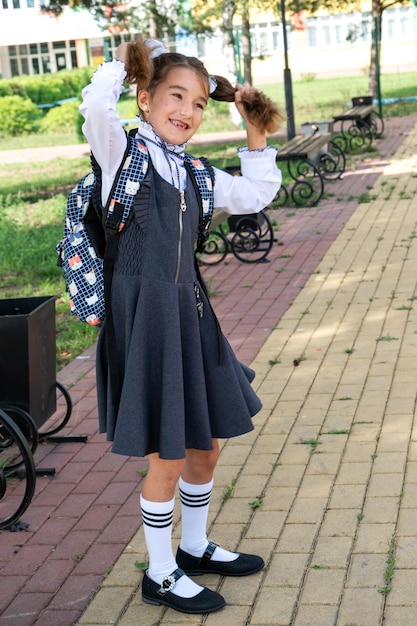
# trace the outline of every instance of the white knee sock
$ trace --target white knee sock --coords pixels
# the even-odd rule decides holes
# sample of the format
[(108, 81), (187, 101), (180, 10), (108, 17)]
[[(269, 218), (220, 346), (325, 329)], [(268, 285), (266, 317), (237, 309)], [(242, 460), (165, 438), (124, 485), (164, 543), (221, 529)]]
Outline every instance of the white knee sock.
[[(189, 554), (200, 558), (204, 553), (208, 545), (208, 540), (206, 532), (207, 523), (210, 501), (213, 484), (213, 479), (208, 483), (200, 485), (189, 484), (180, 477), (179, 483), (182, 517), (182, 533), (180, 545), (181, 549)], [(217, 546), (211, 558), (214, 560), (226, 562), (235, 560), (239, 555)]]
[[(172, 548), (172, 529), (173, 515), (175, 499), (167, 502), (154, 502), (146, 500), (140, 495), (140, 503), (144, 528), (144, 533), (149, 555), (149, 563), (148, 576), (154, 581), (161, 585), (163, 579), (174, 572), (178, 566), (175, 559)], [(172, 592), (181, 597), (190, 598), (198, 594), (203, 589), (187, 576), (182, 576), (177, 582)]]

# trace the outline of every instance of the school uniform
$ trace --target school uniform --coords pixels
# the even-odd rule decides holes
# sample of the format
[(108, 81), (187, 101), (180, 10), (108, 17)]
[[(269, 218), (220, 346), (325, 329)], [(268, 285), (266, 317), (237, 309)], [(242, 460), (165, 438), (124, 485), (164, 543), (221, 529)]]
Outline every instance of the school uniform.
[[(253, 429), (251, 418), (261, 409), (261, 402), (250, 385), (255, 373), (238, 361), (229, 343), (221, 332), (214, 312), (198, 279), (194, 259), (194, 252), (199, 226), (200, 208), (193, 185), (189, 183), (183, 160), (184, 146), (168, 146), (156, 135), (149, 124), (140, 119), (138, 134), (149, 150), (150, 160), (148, 172), (134, 201), (134, 217), (120, 237), (111, 295), (118, 360), (122, 381), (120, 396), (115, 400), (111, 393), (106, 350), (106, 322), (101, 329), (97, 352), (97, 385), (100, 432), (105, 433), (114, 453), (141, 457), (157, 451), (163, 459), (181, 459), (188, 448), (211, 450), (211, 439), (235, 437)], [(86, 119), (83, 129), (93, 153), (101, 168), (102, 202), (104, 206), (126, 146), (126, 138), (116, 111), (116, 103), (121, 92), (125, 72), (123, 63), (114, 61), (101, 65), (90, 85), (83, 90), (83, 102), (79, 109)], [(276, 150), (270, 147), (262, 151), (240, 151), (242, 177), (234, 177), (214, 167), (214, 205), (234, 214), (252, 213), (261, 210), (273, 199), (281, 183), (281, 174), (275, 164)]]

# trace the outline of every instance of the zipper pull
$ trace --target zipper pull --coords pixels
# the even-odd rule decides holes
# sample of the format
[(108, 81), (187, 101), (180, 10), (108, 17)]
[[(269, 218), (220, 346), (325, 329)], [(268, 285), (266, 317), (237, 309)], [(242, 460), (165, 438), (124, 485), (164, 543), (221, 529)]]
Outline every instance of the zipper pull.
[(183, 212), (185, 212), (187, 208), (185, 200), (185, 194), (184, 190), (181, 190), (179, 191), (180, 195), (180, 210)]
[(198, 285), (199, 284), (194, 284), (195, 296), (196, 294), (197, 308), (198, 313), (200, 320), (203, 316), (204, 308), (204, 304), (200, 296), (200, 289)]

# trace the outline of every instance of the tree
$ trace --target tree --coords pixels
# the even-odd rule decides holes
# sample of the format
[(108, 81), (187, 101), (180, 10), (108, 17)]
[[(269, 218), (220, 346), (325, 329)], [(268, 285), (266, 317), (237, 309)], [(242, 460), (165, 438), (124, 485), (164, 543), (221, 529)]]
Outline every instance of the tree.
[(236, 10), (236, 0), (223, 0), (222, 4), (223, 50), (225, 56), (227, 72), (230, 78), (236, 80), (237, 76), (236, 49), (234, 31), (233, 28), (233, 21)]
[(408, 4), (408, 0), (372, 0), (372, 9), (371, 13), (372, 19), (372, 24), (371, 29), (372, 37), (370, 61), (369, 80), (369, 94), (376, 98), (378, 95), (378, 82), (377, 78), (378, 70), (378, 60), (380, 57), (382, 29), (382, 19), (383, 11), (395, 5)]
[(249, 0), (241, 0), (241, 19), (242, 23), (241, 38), (241, 49), (243, 61), (243, 79), (244, 83), (252, 84), (252, 73), (251, 69), (252, 53), (250, 30), (249, 5)]

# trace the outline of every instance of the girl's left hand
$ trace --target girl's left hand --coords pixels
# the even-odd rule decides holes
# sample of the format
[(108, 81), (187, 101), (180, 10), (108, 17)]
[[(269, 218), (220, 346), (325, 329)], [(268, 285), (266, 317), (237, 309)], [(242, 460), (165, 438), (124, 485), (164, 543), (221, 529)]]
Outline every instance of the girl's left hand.
[(250, 98), (251, 93), (256, 92), (255, 88), (248, 84), (240, 85), (242, 84), (236, 84), (235, 100), (235, 104), (239, 112), (246, 124), (250, 124), (247, 113), (244, 106), (242, 102), (242, 96)]
[(251, 150), (263, 149), (267, 145), (266, 140), (266, 135), (265, 131), (261, 130), (249, 120), (249, 117), (246, 109), (242, 101), (242, 97), (245, 97), (246, 102), (251, 101), (251, 96), (256, 93), (260, 92), (248, 84), (242, 85), (238, 84), (236, 87), (235, 98), (235, 104), (246, 125), (248, 148)]

